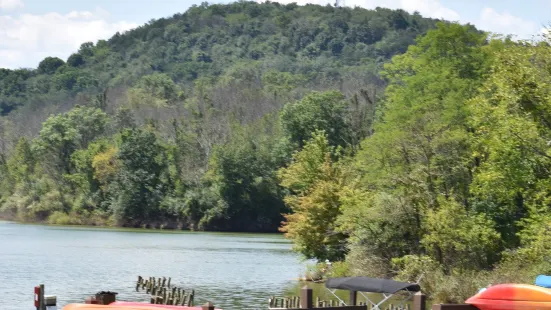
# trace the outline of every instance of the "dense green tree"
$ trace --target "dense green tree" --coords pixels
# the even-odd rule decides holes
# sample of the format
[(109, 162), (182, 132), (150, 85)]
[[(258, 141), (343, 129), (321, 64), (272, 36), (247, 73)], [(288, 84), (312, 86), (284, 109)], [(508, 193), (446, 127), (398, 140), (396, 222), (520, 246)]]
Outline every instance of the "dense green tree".
[(14, 184), (21, 183), (27, 184), (35, 173), (36, 158), (31, 148), (31, 143), (24, 137), (20, 139), (15, 148), (15, 152), (9, 158), (6, 163), (9, 174), (13, 179)]
[(72, 168), (71, 159), (71, 154), (79, 148), (86, 148), (90, 142), (104, 133), (108, 120), (107, 115), (99, 109), (84, 107), (77, 107), (64, 114), (52, 116), (45, 121), (38, 137), (33, 145), (41, 158), (42, 165), (48, 169), (52, 169), (53, 176), (61, 176), (62, 174), (71, 173)]
[[(407, 255), (429, 253), (435, 262), (449, 267), (474, 268), (489, 267), (498, 257), (489, 255), (496, 251), (471, 253), (471, 249), (497, 249), (501, 244), (495, 239), (495, 231), (490, 230), (479, 239), (469, 240), (477, 236), (464, 235), (473, 227), (467, 225), (492, 227), (494, 219), (484, 220), (475, 218), (466, 220), (466, 227), (447, 225), (450, 235), (466, 236), (457, 241), (461, 246), (451, 244), (444, 247), (445, 236), (435, 230), (442, 215), (448, 212), (460, 212), (456, 204), (467, 210), (472, 205), (470, 187), (473, 172), (472, 145), (467, 122), (470, 112), (465, 101), (477, 94), (477, 89), (482, 83), (484, 74), (489, 71), (490, 53), (494, 47), (485, 45), (485, 35), (468, 26), (453, 24), (439, 24), (437, 29), (430, 31), (403, 55), (395, 56), (392, 62), (386, 65), (383, 73), (389, 82), (385, 95), (384, 106), (378, 111), (380, 118), (374, 128), (374, 134), (363, 141), (361, 149), (352, 161), (348, 177), (351, 181), (342, 192), (341, 198), (343, 215), (339, 219), (339, 230), (353, 235), (350, 239), (350, 261), (359, 266), (372, 265), (359, 272), (374, 276), (387, 276), (392, 274), (391, 260)], [(458, 257), (462, 245), (478, 242)], [(465, 63), (457, 58), (458, 54), (469, 60)], [(458, 265), (450, 264), (450, 260), (456, 260)]]
[(74, 53), (68, 58), (67, 63), (70, 66), (74, 67), (78, 67), (84, 64), (85, 62), (84, 58), (81, 54), (77, 53)]
[(50, 74), (50, 75), (55, 73), (57, 69), (64, 65), (65, 63), (64, 61), (56, 57), (47, 57), (39, 63), (38, 67), (38, 71), (43, 74)]
[(156, 135), (153, 131), (146, 129), (136, 129), (134, 130), (126, 130), (122, 133), (121, 140), (121, 144), (117, 159), (119, 162), (120, 167), (115, 179), (112, 190), (113, 194), (111, 202), (111, 206), (118, 222), (123, 225), (136, 226), (148, 223), (148, 219), (153, 218), (157, 215), (159, 207), (164, 191), (162, 180), (162, 175), (165, 169), (165, 165), (161, 162), (164, 151), (161, 145), (160, 146)]
[(227, 209), (221, 214), (219, 219), (210, 222), (211, 227), (227, 230), (232, 230), (238, 227), (242, 230), (261, 231), (273, 231), (277, 229), (282, 219), (281, 213), (285, 211), (281, 191), (276, 178), (275, 170), (287, 162), (287, 158), (291, 151), (291, 146), (282, 135), (276, 120), (272, 116), (243, 129), (238, 127), (234, 127), (230, 142), (216, 148), (211, 160), (209, 178), (219, 190), (220, 195), (227, 204)]
[(528, 44), (511, 44), (497, 54), (497, 58), (492, 73), (479, 95), (470, 102), (473, 117), (471, 124), (475, 129), (476, 148), (473, 153), (478, 164), (472, 189), (478, 199), (475, 208), (492, 216), (498, 223), (501, 232), (507, 241), (515, 243), (517, 239), (516, 234), (521, 228), (518, 221), (530, 214), (548, 213), (550, 199), (549, 184), (549, 171), (551, 163), (549, 155), (549, 135), (551, 131), (551, 106), (549, 105), (551, 93), (548, 84), (551, 76), (544, 68), (548, 67), (551, 50), (546, 43), (536, 45)]
[(281, 113), (281, 121), (286, 132), (290, 137), (291, 141), (295, 143), (301, 147), (311, 136), (311, 133), (317, 130), (322, 130), (327, 132), (329, 143), (334, 146), (341, 145), (343, 146), (349, 143), (348, 130), (346, 122), (347, 114), (346, 103), (345, 98), (342, 93), (334, 91), (309, 94), (299, 101), (287, 104), (283, 109)]
[(345, 235), (337, 231), (335, 223), (340, 211), (339, 191), (342, 185), (339, 180), (340, 176), (339, 168), (332, 159), (338, 156), (338, 151), (329, 144), (328, 137), (323, 131), (318, 131), (313, 134), (311, 139), (307, 141), (303, 149), (293, 155), (293, 160), (289, 166), (281, 169), (278, 173), (282, 185), (293, 193), (285, 198), (285, 202), (290, 206), (292, 213), (286, 215), (284, 224), (281, 229), (294, 243), (295, 249), (308, 258), (339, 260), (344, 258), (345, 250)]
[(159, 73), (155, 73), (155, 74), (144, 76), (138, 82), (137, 86), (129, 91), (129, 101), (131, 105), (145, 104), (153, 106), (162, 106), (173, 105), (182, 94), (181, 94), (173, 80), (168, 75)]
[(551, 103), (550, 46), (547, 37), (538, 42), (515, 42), (507, 38), (491, 38), (469, 25), (436, 21), (400, 10), (353, 8), (244, 1), (221, 5), (195, 4), (185, 13), (157, 20), (106, 40), (86, 43), (64, 63), (57, 58), (46, 58), (36, 70), (0, 70), (0, 216), (23, 221), (43, 221), (59, 224), (122, 225), (234, 231), (274, 231), (279, 227), (305, 258), (337, 260), (333, 273), (381, 277), (420, 282), (423, 289), (434, 302), (462, 302), (487, 284), (528, 280), (551, 271), (549, 237), (551, 219), (550, 170)]

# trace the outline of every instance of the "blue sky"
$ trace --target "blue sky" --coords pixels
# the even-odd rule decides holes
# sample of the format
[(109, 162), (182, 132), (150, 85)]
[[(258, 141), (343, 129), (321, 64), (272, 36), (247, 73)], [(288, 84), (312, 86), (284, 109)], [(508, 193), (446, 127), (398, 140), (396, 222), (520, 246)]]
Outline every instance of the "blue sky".
[[(133, 28), (154, 18), (170, 16), (178, 12), (183, 12), (193, 4), (198, 4), (202, 1), (186, 0), (50, 0), (0, 0), (0, 67), (11, 68), (36, 67), (39, 61), (48, 56), (55, 56), (65, 59), (84, 42), (108, 38), (117, 31), (123, 31)], [(551, 0), (527, 0), (523, 1), (503, 0), (476, 1), (472, 0), (344, 0), (344, 5), (371, 8), (380, 7), (400, 8), (410, 11), (418, 11), (425, 16), (459, 21), (463, 23), (469, 22), (484, 30), (501, 33), (514, 34), (521, 38), (527, 38), (540, 33), (544, 27), (551, 24)], [(283, 3), (296, 2), (300, 4), (310, 3), (327, 4), (335, 0), (278, 0)], [(212, 1), (218, 3), (230, 2), (226, 0)]]

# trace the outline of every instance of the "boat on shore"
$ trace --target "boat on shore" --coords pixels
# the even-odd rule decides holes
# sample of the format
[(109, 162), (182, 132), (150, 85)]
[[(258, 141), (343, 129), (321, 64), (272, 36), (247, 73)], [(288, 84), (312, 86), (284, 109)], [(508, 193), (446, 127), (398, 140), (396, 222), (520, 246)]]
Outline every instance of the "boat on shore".
[(468, 299), (465, 303), (476, 307), (481, 310), (551, 310), (551, 289), (541, 286), (526, 284), (499, 284), (484, 289), (472, 297)]

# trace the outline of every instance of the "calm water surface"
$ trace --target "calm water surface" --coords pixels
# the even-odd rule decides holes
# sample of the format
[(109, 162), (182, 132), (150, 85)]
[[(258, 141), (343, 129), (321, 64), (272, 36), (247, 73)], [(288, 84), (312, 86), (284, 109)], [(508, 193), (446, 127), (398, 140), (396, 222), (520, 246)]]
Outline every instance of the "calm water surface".
[(58, 307), (73, 302), (83, 302), (86, 297), (102, 290), (118, 291), (117, 300), (146, 301), (149, 295), (135, 292), (135, 283), (138, 276), (172, 277), (172, 284), (195, 289), (197, 305), (209, 300), (222, 309), (267, 309), (267, 298), (272, 295), (281, 295), (298, 287), (296, 279), (304, 272), (305, 266), (298, 256), (290, 251), (291, 245), (280, 235), (209, 233), (186, 232), (170, 233), (149, 231), (24, 225), (0, 221), (0, 310), (33, 310), (33, 287), (41, 283), (46, 285), (46, 295), (58, 295)]

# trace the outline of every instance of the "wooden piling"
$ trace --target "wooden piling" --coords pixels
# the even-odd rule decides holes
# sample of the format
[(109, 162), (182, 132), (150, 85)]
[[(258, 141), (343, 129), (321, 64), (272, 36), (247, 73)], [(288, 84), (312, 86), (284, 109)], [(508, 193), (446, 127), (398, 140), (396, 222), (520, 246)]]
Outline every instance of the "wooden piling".
[(39, 310), (46, 310), (45, 297), (45, 286), (44, 284), (40, 284), (39, 287), (40, 287), (39, 302)]
[(423, 293), (419, 292), (417, 292), (413, 297), (413, 310), (426, 310), (426, 297)]
[(301, 290), (301, 308), (309, 309), (313, 307), (313, 293), (312, 289), (306, 286), (304, 286)]
[(202, 310), (213, 310), (215, 309), (214, 305), (210, 302), (205, 303), (202, 307)]
[(194, 293), (195, 294), (193, 289), (192, 288), (191, 294), (188, 301), (188, 305), (186, 306), (190, 307), (193, 306), (194, 297)]

